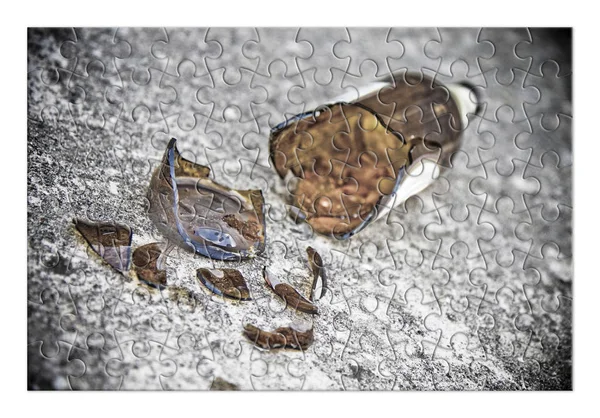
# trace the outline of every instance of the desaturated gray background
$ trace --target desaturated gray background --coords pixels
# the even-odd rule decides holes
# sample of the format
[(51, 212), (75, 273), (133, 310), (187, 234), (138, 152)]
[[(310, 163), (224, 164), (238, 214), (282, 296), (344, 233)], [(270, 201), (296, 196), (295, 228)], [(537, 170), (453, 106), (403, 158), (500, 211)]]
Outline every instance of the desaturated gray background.
[[(217, 377), (245, 389), (484, 390), (571, 389), (571, 301), (571, 31), (567, 29), (322, 28), (90, 29), (30, 29), (28, 33), (28, 383), (30, 389), (209, 389)], [(472, 116), (452, 165), (435, 184), (346, 242), (314, 236), (306, 225), (296, 225), (285, 216), (287, 192), (268, 162), (268, 131), (286, 117), (342, 97), (353, 97), (390, 73), (404, 69), (421, 70), (445, 83), (464, 80), (478, 87), (485, 108), (480, 116)], [(170, 137), (176, 137), (185, 157), (211, 167), (215, 181), (234, 188), (262, 188), (267, 202), (267, 251), (264, 256), (244, 263), (214, 262), (178, 249), (168, 263), (169, 289), (159, 292), (140, 286), (100, 263), (75, 234), (71, 222), (74, 217), (121, 222), (132, 226), (134, 246), (162, 240), (146, 214), (145, 191)], [(301, 289), (306, 289), (305, 246), (314, 246), (327, 262), (331, 292), (318, 303), (321, 314), (314, 318), (315, 342), (307, 352), (263, 352), (252, 347), (240, 334), (247, 321), (270, 330), (307, 316), (287, 310), (263, 283), (261, 268), (267, 264)], [(195, 269), (206, 266), (239, 268), (247, 278), (255, 301), (241, 304), (215, 298), (195, 280)]]

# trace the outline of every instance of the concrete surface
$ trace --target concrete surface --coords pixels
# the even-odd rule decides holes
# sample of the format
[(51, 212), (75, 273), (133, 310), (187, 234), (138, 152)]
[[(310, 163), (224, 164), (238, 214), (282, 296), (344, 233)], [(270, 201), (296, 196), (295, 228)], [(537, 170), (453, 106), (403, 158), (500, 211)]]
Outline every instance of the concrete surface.
[[(508, 29), (498, 31), (417, 29), (309, 30), (244, 30), (135, 29), (30, 30), (28, 48), (28, 352), (29, 389), (209, 389), (216, 377), (243, 389), (484, 390), (570, 389), (572, 339), (570, 33)], [(479, 86), (486, 107), (482, 117), (473, 117), (464, 134), (462, 150), (434, 185), (348, 241), (337, 241), (313, 235), (306, 225), (295, 225), (285, 214), (287, 193), (268, 161), (268, 129), (289, 115), (355, 92), (401, 67), (436, 70), (441, 81), (468, 81)], [(185, 157), (211, 166), (214, 180), (233, 188), (262, 188), (267, 202), (267, 253), (248, 262), (214, 262), (177, 248), (168, 262), (169, 288), (159, 293), (117, 274), (91, 253), (73, 231), (73, 217), (125, 223), (134, 230), (133, 246), (162, 240), (145, 213), (147, 185), (170, 137), (176, 137)], [(291, 312), (264, 284), (260, 270), (267, 264), (300, 289), (307, 289), (305, 246), (316, 247), (326, 262), (331, 288), (314, 320), (315, 342), (306, 352), (287, 351), (262, 352), (240, 335), (246, 322), (271, 330), (308, 315)], [(254, 301), (236, 304), (213, 296), (195, 279), (195, 269), (206, 267), (238, 267), (247, 278)], [(339, 43), (350, 35), (353, 43)]]

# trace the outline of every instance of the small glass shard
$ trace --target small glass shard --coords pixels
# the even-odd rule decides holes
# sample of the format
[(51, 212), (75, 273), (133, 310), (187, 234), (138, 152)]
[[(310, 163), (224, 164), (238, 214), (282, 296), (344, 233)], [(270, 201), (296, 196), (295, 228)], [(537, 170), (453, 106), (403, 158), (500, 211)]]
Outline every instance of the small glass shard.
[(133, 268), (139, 280), (150, 286), (160, 289), (166, 287), (167, 281), (166, 270), (163, 269), (164, 260), (163, 259), (163, 254), (159, 243), (152, 243), (137, 248), (133, 253)]
[(277, 295), (281, 297), (287, 305), (299, 311), (311, 314), (318, 314), (318, 307), (305, 298), (294, 288), (288, 284), (279, 281), (265, 267), (263, 271), (263, 275), (267, 283)]
[(216, 377), (213, 381), (210, 388), (211, 391), (238, 391), (239, 387), (238, 386), (223, 379), (219, 377)]
[(121, 273), (125, 273), (129, 268), (131, 256), (131, 250), (132, 230), (127, 226), (114, 223), (97, 223), (89, 222), (79, 219), (75, 219), (74, 224), (76, 229), (83, 237), (93, 250), (105, 261), (116, 270)]
[(317, 301), (323, 297), (326, 291), (327, 285), (327, 277), (322, 258), (316, 250), (309, 246), (306, 250), (307, 252), (309, 266), (312, 272), (313, 278), (309, 299), (309, 300), (313, 302)]
[(251, 300), (250, 291), (244, 278), (238, 270), (234, 269), (211, 269), (201, 268), (197, 270), (197, 277), (209, 290), (218, 295), (232, 299), (246, 301)]
[(263, 252), (265, 247), (265, 233), (264, 200), (261, 190), (234, 190), (218, 184), (208, 178), (210, 169), (182, 158), (176, 147), (176, 140), (172, 138), (165, 152), (161, 166), (157, 168), (153, 174), (148, 192), (149, 208), (148, 213), (161, 232), (173, 241), (202, 255), (213, 259), (224, 260), (239, 260), (253, 257)]
[(249, 339), (252, 343), (258, 347), (266, 350), (284, 348), (300, 350), (307, 350), (314, 341), (314, 336), (313, 327), (307, 324), (296, 322), (287, 327), (280, 327), (271, 332), (262, 330), (254, 325), (248, 324), (244, 326), (244, 336)]

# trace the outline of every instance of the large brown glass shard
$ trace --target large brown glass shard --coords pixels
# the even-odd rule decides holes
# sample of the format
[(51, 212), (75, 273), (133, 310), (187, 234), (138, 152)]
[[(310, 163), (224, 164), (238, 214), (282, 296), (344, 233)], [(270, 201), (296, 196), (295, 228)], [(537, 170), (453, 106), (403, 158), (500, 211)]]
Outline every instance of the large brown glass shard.
[(162, 233), (175, 242), (200, 254), (210, 258), (221, 260), (238, 260), (256, 256), (264, 250), (265, 236), (264, 201), (261, 190), (236, 191), (218, 184), (208, 178), (210, 171), (207, 167), (196, 164), (181, 157), (176, 147), (176, 140), (172, 138), (165, 152), (161, 165), (153, 173), (148, 194), (150, 216)]
[(250, 291), (244, 278), (238, 270), (234, 269), (211, 269), (201, 268), (197, 270), (197, 277), (209, 290), (218, 295), (237, 300), (247, 301), (251, 300)]
[(159, 243), (152, 243), (137, 248), (133, 253), (133, 268), (139, 280), (150, 286), (160, 289), (164, 288), (167, 284), (166, 270), (162, 269), (164, 264), (162, 251)]
[(288, 284), (283, 283), (276, 279), (265, 267), (263, 270), (263, 275), (267, 283), (277, 295), (281, 297), (287, 305), (299, 311), (311, 314), (318, 314), (318, 307), (312, 303), (301, 295), (298, 291)]
[(314, 302), (322, 298), (326, 292), (327, 284), (327, 277), (322, 258), (316, 250), (309, 246), (306, 250), (307, 252), (309, 266), (311, 270), (313, 278), (309, 298), (310, 301)]
[(89, 222), (79, 219), (75, 219), (74, 222), (75, 227), (94, 251), (105, 261), (116, 270), (122, 273), (126, 272), (129, 268), (131, 253), (131, 247), (132, 233), (131, 229), (127, 226), (114, 223), (97, 223)]
[[(353, 103), (335, 103), (295, 117), (271, 130), (270, 145), (271, 158), (279, 175), (287, 181), (295, 180), (291, 185), (295, 209), (291, 213), (308, 222), (316, 232), (341, 238), (348, 238), (377, 218), (399, 189), (409, 176), (424, 159), (439, 162), (458, 147), (459, 132), (462, 127), (458, 108), (447, 89), (421, 74), (408, 73), (396, 76), (390, 85)], [(416, 193), (427, 185), (416, 187), (412, 185), (406, 188)], [(423, 182), (432, 181), (430, 174)]]
[(258, 347), (266, 350), (284, 348), (300, 350), (307, 350), (314, 341), (313, 327), (302, 323), (294, 323), (287, 327), (280, 327), (271, 332), (262, 330), (259, 328), (250, 324), (244, 325), (244, 336), (249, 339), (252, 343)]

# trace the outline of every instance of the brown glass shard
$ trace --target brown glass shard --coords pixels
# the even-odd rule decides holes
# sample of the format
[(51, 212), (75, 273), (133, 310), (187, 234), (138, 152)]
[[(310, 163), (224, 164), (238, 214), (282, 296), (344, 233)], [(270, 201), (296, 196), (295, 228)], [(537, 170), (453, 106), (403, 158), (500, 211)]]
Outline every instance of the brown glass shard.
[(246, 282), (241, 273), (235, 269), (211, 269), (201, 268), (197, 270), (197, 277), (209, 290), (218, 295), (237, 300), (248, 301), (246, 300), (251, 300), (250, 292)]
[(204, 256), (220, 260), (238, 260), (253, 257), (264, 251), (265, 236), (264, 200), (261, 190), (234, 190), (218, 184), (208, 178), (210, 170), (185, 159), (180, 155), (176, 147), (176, 140), (172, 138), (166, 150), (161, 164), (153, 174), (148, 192), (149, 209), (148, 213), (161, 232), (171, 240)]
[(216, 377), (213, 381), (210, 388), (211, 391), (238, 391), (239, 387), (238, 386), (223, 379), (219, 377)]
[(255, 345), (260, 348), (268, 350), (273, 349), (286, 348), (300, 350), (307, 350), (314, 341), (313, 327), (303, 323), (294, 323), (287, 327), (280, 327), (271, 332), (262, 330), (254, 325), (248, 324), (244, 326), (244, 336), (250, 340)]
[(259, 240), (262, 234), (262, 229), (260, 225), (256, 222), (251, 220), (243, 221), (236, 215), (229, 214), (224, 216), (223, 216), (222, 220), (229, 226), (237, 230), (241, 233), (244, 238), (251, 240)]
[(150, 286), (160, 289), (164, 288), (167, 284), (166, 270), (162, 268), (164, 263), (163, 260), (162, 251), (159, 243), (152, 243), (137, 248), (133, 253), (133, 268), (139, 280)]
[(263, 275), (267, 283), (277, 295), (281, 297), (287, 305), (299, 311), (311, 314), (318, 314), (318, 307), (302, 296), (298, 291), (288, 284), (280, 282), (265, 268), (263, 270)]
[(75, 219), (74, 222), (75, 227), (94, 251), (105, 261), (116, 270), (122, 273), (126, 272), (129, 268), (131, 253), (131, 248), (132, 230), (127, 226), (114, 223), (97, 223), (89, 222), (79, 219)]
[(307, 252), (309, 266), (311, 270), (313, 278), (309, 298), (310, 301), (314, 302), (322, 298), (326, 291), (327, 285), (327, 277), (322, 258), (316, 250), (309, 246), (306, 250)]

